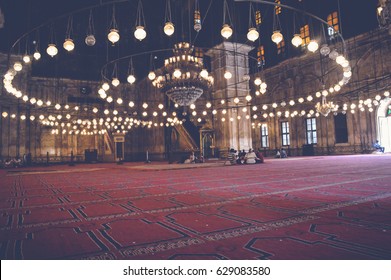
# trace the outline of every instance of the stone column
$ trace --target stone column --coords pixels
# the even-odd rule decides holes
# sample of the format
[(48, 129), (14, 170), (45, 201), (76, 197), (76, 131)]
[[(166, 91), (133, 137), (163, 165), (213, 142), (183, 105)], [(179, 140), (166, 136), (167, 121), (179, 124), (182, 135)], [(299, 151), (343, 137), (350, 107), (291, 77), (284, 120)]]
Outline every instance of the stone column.
[[(212, 74), (215, 80), (213, 92), (213, 106), (219, 111), (215, 116), (216, 146), (222, 151), (228, 150), (228, 148), (243, 149), (247, 150), (252, 147), (251, 125), (251, 108), (245, 97), (250, 93), (249, 80), (243, 78), (249, 74), (249, 67), (248, 54), (252, 49), (252, 47), (244, 44), (225, 42), (206, 52), (211, 58), (211, 62)], [(227, 70), (233, 75), (228, 80), (223, 77)], [(240, 99), (239, 103), (234, 102), (235, 97)], [(227, 114), (222, 114), (225, 108)], [(248, 111), (243, 111), (244, 107)], [(226, 121), (221, 121), (223, 117)], [(225, 103), (221, 104), (222, 99)], [(250, 118), (246, 118), (247, 114)]]

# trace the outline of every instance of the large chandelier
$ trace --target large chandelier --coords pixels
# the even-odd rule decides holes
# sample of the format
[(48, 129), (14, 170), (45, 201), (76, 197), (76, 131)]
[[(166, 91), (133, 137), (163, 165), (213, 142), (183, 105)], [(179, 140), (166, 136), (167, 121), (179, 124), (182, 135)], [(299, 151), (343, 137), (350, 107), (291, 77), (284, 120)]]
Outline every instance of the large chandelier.
[(326, 117), (327, 117), (330, 112), (334, 109), (334, 105), (333, 102), (327, 102), (326, 97), (324, 96), (322, 96), (322, 103), (318, 102), (315, 107), (316, 107), (317, 112), (321, 114)]
[(186, 42), (176, 43), (173, 50), (174, 56), (167, 59), (166, 58), (164, 67), (158, 70), (156, 77), (152, 80), (152, 84), (166, 94), (172, 101), (181, 106), (188, 106), (192, 104), (206, 91), (213, 85), (213, 79), (204, 68), (202, 59), (192, 56), (193, 46)]

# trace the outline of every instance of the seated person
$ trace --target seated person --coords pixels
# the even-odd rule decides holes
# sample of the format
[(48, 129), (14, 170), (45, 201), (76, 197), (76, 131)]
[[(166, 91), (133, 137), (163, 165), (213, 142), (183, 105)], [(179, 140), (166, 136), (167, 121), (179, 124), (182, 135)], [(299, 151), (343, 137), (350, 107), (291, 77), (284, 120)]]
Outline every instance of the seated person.
[(227, 162), (228, 160), (231, 165), (235, 165), (237, 163), (237, 159), (236, 150), (235, 150), (232, 148), (231, 148), (228, 154), (227, 160)]
[(7, 168), (14, 167), (14, 162), (11, 158), (7, 158), (4, 163), (4, 167)]
[(262, 153), (261, 152), (259, 148), (257, 152), (255, 152), (256, 156), (258, 159), (256, 159), (256, 163), (262, 163), (264, 162), (264, 158)]
[(259, 160), (253, 150), (250, 148), (248, 153), (245, 155), (244, 160), (245, 158), (245, 163), (248, 164), (255, 164), (257, 159)]
[(199, 154), (201, 155), (197, 158), (196, 156), (195, 160), (195, 163), (204, 163), (204, 158), (202, 154)]
[(285, 149), (283, 148), (281, 148), (281, 158), (287, 158), (287, 154)]
[(194, 152), (193, 152), (189, 155), (189, 159), (188, 157), (184, 162), (185, 164), (190, 163), (195, 163), (196, 158)]
[(240, 150), (238, 156), (237, 161), (238, 164), (243, 164), (245, 163), (245, 159), (246, 153), (244, 149), (240, 152)]
[(281, 154), (279, 150), (277, 149), (276, 148), (276, 153), (275, 158), (281, 158)]
[(373, 147), (383, 153), (384, 153), (385, 149), (385, 148), (380, 145), (379, 140), (375, 140), (377, 141), (373, 144)]

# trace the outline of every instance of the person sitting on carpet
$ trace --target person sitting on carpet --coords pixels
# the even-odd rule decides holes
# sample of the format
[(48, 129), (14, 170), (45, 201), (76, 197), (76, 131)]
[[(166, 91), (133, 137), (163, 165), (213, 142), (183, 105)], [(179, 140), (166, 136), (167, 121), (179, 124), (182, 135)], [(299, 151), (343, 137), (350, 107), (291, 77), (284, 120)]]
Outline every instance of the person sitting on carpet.
[(194, 152), (191, 152), (190, 156), (189, 154), (189, 158), (187, 158), (184, 162), (185, 164), (190, 163), (195, 163), (196, 158)]
[(283, 148), (281, 148), (281, 158), (287, 158), (287, 153), (285, 149)]
[(245, 159), (246, 153), (244, 149), (240, 152), (239, 150), (237, 161), (238, 164), (243, 164), (245, 163)]
[(237, 163), (237, 159), (236, 150), (235, 151), (232, 147), (229, 151), (227, 159), (231, 165), (235, 165)]
[(262, 153), (260, 149), (258, 149), (257, 152), (255, 152), (257, 158), (256, 161), (258, 163), (264, 163), (264, 158)]
[(276, 151), (275, 158), (281, 158), (281, 154), (279, 150), (277, 148)]
[(374, 148), (383, 153), (384, 153), (385, 149), (385, 148), (380, 145), (379, 140), (376, 140), (376, 141), (373, 145)]
[(252, 149), (250, 148), (248, 153), (245, 155), (244, 159), (246, 164), (255, 164), (257, 159), (259, 160), (256, 156), (256, 155)]

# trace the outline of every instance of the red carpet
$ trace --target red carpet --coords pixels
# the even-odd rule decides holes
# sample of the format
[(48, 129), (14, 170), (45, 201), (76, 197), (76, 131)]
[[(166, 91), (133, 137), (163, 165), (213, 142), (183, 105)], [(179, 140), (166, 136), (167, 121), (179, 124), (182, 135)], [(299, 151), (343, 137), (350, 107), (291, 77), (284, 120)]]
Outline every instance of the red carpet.
[(390, 170), (391, 154), (273, 159), (267, 159), (264, 165), (224, 166), (220, 163), (189, 165), (171, 165), (163, 163), (94, 164), (90, 165), (38, 167), (0, 170), (0, 259), (369, 259), (391, 259), (391, 174)]

